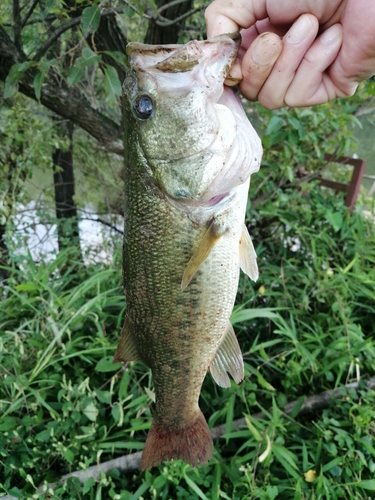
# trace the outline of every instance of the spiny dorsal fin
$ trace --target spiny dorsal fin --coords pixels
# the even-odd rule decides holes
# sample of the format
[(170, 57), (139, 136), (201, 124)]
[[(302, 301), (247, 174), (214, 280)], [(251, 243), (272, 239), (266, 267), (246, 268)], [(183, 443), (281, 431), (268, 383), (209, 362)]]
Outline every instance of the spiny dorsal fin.
[(186, 288), (203, 262), (204, 262), (209, 255), (212, 249), (216, 243), (226, 231), (226, 228), (220, 224), (214, 219), (206, 231), (198, 247), (195, 252), (192, 256), (185, 270), (182, 278), (181, 287), (182, 291)]
[(120, 340), (115, 353), (113, 362), (123, 362), (136, 361), (140, 359), (133, 335), (132, 334), (132, 326), (128, 318), (126, 318), (121, 334)]
[(210, 366), (210, 372), (215, 382), (220, 386), (226, 388), (230, 387), (230, 381), (227, 372), (231, 374), (234, 380), (238, 384), (244, 379), (244, 368), (242, 354), (235, 334), (232, 326), (229, 321), (223, 341), (218, 350)]
[(240, 266), (243, 272), (249, 276), (253, 281), (257, 281), (259, 275), (258, 270), (256, 253), (250, 236), (246, 227), (244, 223), (242, 230), (240, 241), (240, 248), (239, 252), (240, 258)]

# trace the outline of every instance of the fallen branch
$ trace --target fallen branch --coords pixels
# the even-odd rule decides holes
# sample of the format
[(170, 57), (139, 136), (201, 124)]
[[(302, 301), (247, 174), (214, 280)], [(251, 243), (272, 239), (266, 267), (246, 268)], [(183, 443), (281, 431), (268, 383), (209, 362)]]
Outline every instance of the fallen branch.
[[(77, 477), (81, 483), (90, 478), (98, 479), (102, 473), (107, 473), (114, 468), (123, 471), (133, 470), (139, 468), (142, 453), (141, 451), (104, 462), (98, 465), (89, 467), (85, 470), (76, 471), (62, 476), (59, 482), (47, 485), (43, 485), (38, 488), (38, 493), (43, 493), (46, 488), (52, 489), (72, 477)], [(325, 391), (317, 395), (307, 397), (301, 406), (298, 412), (298, 417), (321, 410), (327, 407), (329, 403), (332, 399), (337, 399), (345, 394), (350, 389), (357, 391), (364, 386), (369, 389), (375, 388), (375, 376), (365, 381), (350, 383), (342, 387), (331, 390)], [(214, 440), (220, 438), (226, 433), (226, 425), (222, 424), (211, 429), (211, 434)], [(287, 404), (283, 410), (283, 413), (288, 416), (292, 413), (295, 407), (300, 404), (300, 399)], [(246, 426), (245, 417), (232, 422), (232, 431), (237, 430)], [(261, 419), (265, 418), (264, 412), (259, 412), (251, 416), (257, 419)], [(0, 500), (12, 500), (16, 497), (8, 496), (3, 496)]]

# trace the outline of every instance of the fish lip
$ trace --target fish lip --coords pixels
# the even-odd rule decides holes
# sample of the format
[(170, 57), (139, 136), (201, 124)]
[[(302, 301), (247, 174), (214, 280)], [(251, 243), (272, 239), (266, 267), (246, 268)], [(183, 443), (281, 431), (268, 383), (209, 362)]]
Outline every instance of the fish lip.
[(235, 41), (237, 40), (241, 40), (242, 36), (241, 38), (241, 33), (238, 31), (234, 32), (228, 33), (226, 35), (230, 38)]
[[(132, 42), (127, 45), (126, 50), (130, 63), (138, 57), (146, 57), (150, 58), (149, 63), (139, 65), (137, 70), (152, 71), (158, 71), (166, 73), (183, 72), (190, 71), (201, 62), (203, 55), (202, 47), (207, 44), (228, 44), (231, 40), (232, 49), (228, 57), (228, 72), (236, 57), (240, 46), (242, 38), (240, 32), (233, 32), (219, 35), (215, 37), (202, 41), (191, 40), (190, 42), (180, 45), (176, 44), (156, 45), (150, 45), (136, 42)], [(151, 58), (154, 58), (155, 62), (151, 64)]]

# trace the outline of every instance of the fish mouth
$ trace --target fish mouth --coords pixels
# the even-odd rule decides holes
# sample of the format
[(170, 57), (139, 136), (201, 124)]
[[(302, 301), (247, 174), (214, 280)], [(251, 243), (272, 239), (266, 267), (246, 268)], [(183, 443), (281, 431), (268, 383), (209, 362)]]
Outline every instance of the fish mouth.
[[(132, 64), (137, 63), (137, 67), (142, 65), (144, 70), (166, 73), (181, 73), (188, 72), (195, 68), (210, 52), (210, 57), (215, 57), (222, 52), (226, 53), (227, 64), (225, 65), (226, 75), (229, 71), (237, 55), (241, 42), (241, 34), (237, 32), (220, 35), (204, 41), (199, 41), (193, 40), (183, 45), (169, 44), (171, 45), (151, 45), (134, 42), (128, 44), (126, 51), (129, 58)], [(212, 50), (215, 46), (216, 50)]]

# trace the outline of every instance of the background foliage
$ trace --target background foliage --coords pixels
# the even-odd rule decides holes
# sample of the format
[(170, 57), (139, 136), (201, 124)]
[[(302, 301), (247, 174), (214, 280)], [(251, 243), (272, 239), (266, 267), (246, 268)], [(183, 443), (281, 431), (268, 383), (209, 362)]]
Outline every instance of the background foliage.
[[(245, 356), (246, 381), (223, 391), (206, 377), (200, 403), (211, 427), (224, 424), (225, 435), (215, 441), (215, 456), (208, 466), (195, 469), (177, 460), (147, 472), (114, 470), (82, 484), (75, 478), (51, 487), (62, 475), (142, 449), (152, 413), (153, 389), (151, 374), (140, 362), (125, 366), (111, 363), (126, 309), (121, 286), (122, 142), (119, 98), (125, 57), (122, 49), (127, 40), (156, 39), (174, 31), (181, 42), (204, 35), (202, 4), (185, 2), (186, 11), (166, 13), (174, 6), (151, 2), (116, 3), (43, 1), (24, 2), (5, 0), (0, 5), (0, 88), (3, 98), (0, 113), (0, 239), (1, 243), (0, 366), (0, 493), (20, 498), (207, 499), (359, 499), (375, 497), (375, 391), (363, 382), (375, 376), (374, 332), (375, 236), (373, 217), (365, 216), (362, 210), (373, 211), (372, 201), (363, 192), (351, 216), (339, 195), (320, 187), (315, 179), (325, 168), (324, 153), (349, 154), (355, 146), (351, 130), (360, 114), (373, 109), (374, 81), (367, 81), (353, 98), (313, 108), (270, 111), (245, 103), (249, 116), (261, 133), (265, 150), (262, 168), (252, 179), (247, 217), (247, 223), (257, 251), (261, 278), (255, 285), (242, 275), (232, 320)], [(95, 252), (81, 244), (71, 245), (71, 234), (55, 216), (54, 153), (71, 147), (69, 136), (60, 133), (67, 120), (74, 124), (72, 160), (76, 191), (71, 200), (78, 209), (78, 220), (97, 218), (112, 232)], [(30, 251), (16, 221), (30, 201), (38, 221), (56, 223), (68, 243), (45, 254)], [(359, 380), (359, 391), (349, 390), (320, 409), (300, 416), (297, 412), (306, 397)], [(351, 173), (341, 167), (328, 171), (337, 180), (346, 180)], [(298, 401), (293, 413), (285, 411), (290, 401)], [(242, 428), (232, 424), (240, 417), (246, 417)], [(34, 230), (36, 218), (28, 224)]]

